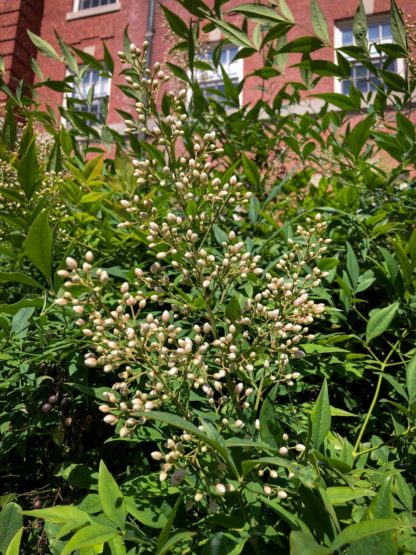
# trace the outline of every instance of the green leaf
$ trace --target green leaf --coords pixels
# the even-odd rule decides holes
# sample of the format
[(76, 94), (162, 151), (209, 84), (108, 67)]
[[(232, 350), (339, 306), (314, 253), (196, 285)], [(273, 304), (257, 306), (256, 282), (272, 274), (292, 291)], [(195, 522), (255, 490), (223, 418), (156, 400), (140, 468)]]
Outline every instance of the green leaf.
[(350, 150), (353, 155), (356, 162), (358, 162), (362, 148), (367, 143), (369, 138), (370, 132), (374, 124), (375, 116), (374, 112), (359, 122), (350, 133), (348, 137), (348, 142)]
[(46, 41), (40, 37), (28, 30), (27, 32), (31, 40), (38, 50), (46, 56), (57, 61), (62, 62), (61, 57), (57, 53), (53, 47)]
[(197, 532), (183, 531), (184, 532), (179, 532), (174, 535), (167, 540), (157, 553), (157, 555), (166, 555), (171, 552), (172, 547), (185, 540), (191, 540), (193, 536), (195, 536)]
[(49, 284), (51, 284), (52, 252), (53, 242), (51, 230), (50, 230), (48, 221), (49, 215), (49, 209), (46, 209), (37, 216), (30, 228), (27, 236), (23, 244), (25, 254), (45, 277)]
[(358, 281), (360, 272), (358, 263), (357, 258), (350, 244), (351, 243), (347, 243), (347, 268), (350, 279), (354, 289), (356, 288)]
[(168, 540), (171, 529), (178, 510), (182, 502), (182, 496), (179, 496), (159, 536), (156, 548), (156, 555), (160, 555), (166, 544)]
[(267, 397), (263, 402), (261, 408), (259, 417), (260, 423), (260, 433), (262, 441), (274, 448), (280, 447), (281, 441), (281, 428), (278, 422), (274, 409), (272, 401)]
[(348, 97), (340, 93), (324, 93), (318, 94), (311, 95), (317, 98), (319, 98), (330, 104), (332, 104), (342, 110), (351, 111), (355, 109), (355, 105), (352, 100)]
[(127, 551), (127, 550), (122, 537), (118, 535), (108, 541), (108, 543), (111, 553), (111, 555), (126, 555)]
[(19, 182), (28, 200), (30, 200), (33, 194), (36, 190), (40, 181), (40, 170), (37, 158), (35, 139), (33, 136), (26, 151), (18, 164), (17, 171)]
[(290, 535), (290, 555), (329, 555), (333, 552), (331, 550), (325, 547), (318, 544), (313, 537), (314, 536), (309, 535), (304, 532), (298, 530), (296, 531), (292, 531)]
[(327, 383), (326, 379), (325, 379), (320, 393), (311, 413), (311, 440), (316, 449), (319, 449), (323, 442), (331, 426), (331, 415)]
[(90, 547), (99, 546), (105, 542), (106, 542), (118, 535), (118, 531), (114, 528), (95, 523), (92, 523), (78, 530), (66, 544), (60, 555), (67, 555), (76, 550), (84, 549)]
[(104, 514), (111, 520), (116, 523), (121, 530), (124, 530), (127, 511), (123, 496), (116, 482), (108, 470), (103, 461), (100, 461), (98, 483), (98, 493)]
[(11, 102), (12, 101), (8, 101), (6, 111), (2, 132), (2, 137), (5, 145), (9, 150), (14, 150), (16, 142), (17, 136), (17, 130), (16, 119), (13, 110), (13, 106)]
[(241, 308), (238, 299), (236, 295), (234, 295), (231, 299), (226, 309), (225, 314), (226, 318), (230, 319), (234, 323), (241, 318)]
[(200, 439), (210, 446), (220, 454), (221, 454), (236, 477), (240, 477), (238, 471), (230, 451), (225, 444), (223, 437), (217, 432), (206, 422), (202, 423), (203, 431), (190, 422), (176, 415), (168, 413), (156, 411), (149, 412), (138, 412), (136, 416), (143, 416), (147, 419), (162, 422), (175, 427), (176, 428), (187, 431), (191, 434)]
[(41, 288), (44, 287), (31, 277), (26, 275), (19, 272), (0, 272), (0, 283), (19, 283), (33, 287)]
[(282, 22), (287, 23), (288, 20), (281, 17), (278, 12), (271, 8), (260, 4), (242, 4), (230, 10), (229, 9), (229, 13), (238, 13), (246, 17), (251, 20), (262, 23), (268, 23), (271, 25)]
[(413, 509), (413, 497), (412, 492), (409, 486), (406, 481), (400, 473), (395, 478), (395, 485), (396, 493), (399, 499), (409, 513), (412, 513)]
[(367, 51), (367, 35), (368, 27), (363, 0), (359, 0), (359, 5), (356, 11), (353, 23), (352, 29), (355, 40), (357, 45), (365, 52)]
[(247, 47), (253, 49), (253, 46), (247, 36), (247, 34), (242, 31), (237, 27), (229, 23), (209, 17), (206, 19), (208, 19), (214, 23), (215, 25), (224, 35), (232, 44), (243, 47)]
[(187, 39), (188, 37), (188, 28), (184, 20), (178, 15), (170, 10), (162, 4), (161, 5), (165, 18), (173, 32), (182, 38)]
[(89, 515), (85, 512), (72, 505), (62, 505), (41, 509), (23, 511), (22, 514), (28, 516), (45, 520), (45, 521), (55, 523), (64, 523), (72, 521), (80, 525), (87, 524), (90, 520)]
[(326, 492), (330, 501), (334, 506), (340, 505), (344, 505), (350, 501), (365, 497), (374, 496), (373, 490), (364, 488), (356, 487), (353, 488), (345, 486), (335, 486), (333, 487), (327, 487)]
[(376, 309), (370, 312), (370, 317), (366, 329), (366, 340), (368, 343), (383, 333), (387, 330), (395, 315), (399, 307), (399, 303), (396, 302), (386, 307), (381, 309)]
[(63, 169), (61, 150), (59, 133), (58, 134), (48, 160), (47, 167), (48, 171), (59, 172)]
[(279, 0), (279, 8), (282, 14), (289, 22), (294, 23), (295, 23), (295, 20), (293, 16), (292, 12), (287, 4), (286, 0)]
[(20, 545), (22, 536), (24, 529), (22, 526), (16, 533), (10, 542), (7, 549), (5, 553), (5, 555), (19, 555), (20, 553)]
[(343, 546), (367, 537), (384, 532), (401, 528), (405, 528), (413, 525), (407, 522), (384, 518), (380, 519), (368, 520), (352, 524), (347, 527), (335, 538), (330, 547), (332, 551), (338, 550)]
[(410, 406), (416, 402), (416, 354), (410, 361), (407, 365), (406, 370), (406, 384), (409, 401)]
[(328, 29), (328, 25), (325, 16), (320, 7), (317, 0), (311, 0), (311, 20), (313, 29), (318, 38), (327, 44), (330, 44), (329, 34)]
[(10, 502), (1, 510), (0, 515), (0, 552), (4, 553), (15, 536), (19, 531), (23, 525), (23, 515), (22, 517), (20, 506), (15, 503)]
[(241, 157), (244, 170), (246, 176), (249, 182), (254, 186), (259, 187), (261, 179), (260, 177), (260, 173), (258, 169), (257, 164), (252, 160), (246, 156), (243, 152)]
[(403, 21), (402, 15), (397, 5), (396, 0), (391, 0), (390, 18), (391, 24), (391, 29), (392, 35), (394, 42), (400, 46), (404, 51), (408, 52), (408, 45), (407, 34), (405, 25)]
[(297, 465), (286, 459), (276, 456), (271, 457), (261, 457), (263, 458), (242, 461), (241, 465), (243, 472), (243, 476), (245, 476), (254, 468), (258, 465), (280, 466), (289, 470), (295, 472), (300, 468)]

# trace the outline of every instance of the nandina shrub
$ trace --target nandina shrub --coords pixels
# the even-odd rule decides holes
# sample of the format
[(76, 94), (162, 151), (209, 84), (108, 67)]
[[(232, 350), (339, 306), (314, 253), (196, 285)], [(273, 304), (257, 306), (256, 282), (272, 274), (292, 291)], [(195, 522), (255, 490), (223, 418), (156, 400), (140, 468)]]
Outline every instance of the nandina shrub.
[[(24, 287), (42, 289), (42, 297), (26, 296), (20, 305), (2, 305), (1, 336), (6, 340), (2, 408), (3, 460), (23, 460), (27, 480), (8, 474), (0, 526), (6, 532), (0, 550), (17, 550), (23, 530), (21, 508), (34, 503), (25, 532), (23, 550), (57, 553), (270, 553), (334, 553), (413, 552), (415, 542), (412, 528), (415, 391), (415, 343), (408, 330), (414, 328), (415, 234), (412, 229), (413, 188), (405, 173), (415, 156), (411, 120), (399, 113), (388, 134), (383, 129), (387, 98), (397, 112), (406, 107), (415, 85), (411, 76), (402, 82), (365, 61), (381, 82), (374, 105), (360, 93), (326, 96), (327, 102), (358, 109), (366, 101), (373, 110), (353, 131), (347, 125), (348, 111), (332, 112), (327, 104), (315, 118), (285, 114), (281, 101), (299, 102), (299, 83), (292, 97), (283, 89), (270, 104), (263, 101), (251, 109), (238, 106), (238, 86), (225, 82), (223, 104), (203, 97), (192, 76), (170, 64), (170, 69), (186, 84), (162, 96), (169, 79), (159, 64), (147, 69), (145, 52), (132, 45), (124, 53), (127, 96), (134, 100), (134, 117), (125, 113), (127, 141), (113, 134), (119, 150), (114, 161), (99, 156), (87, 162), (100, 131), (84, 123), (75, 110), (67, 115), (72, 127), (59, 131), (41, 164), (30, 138), (7, 150), (7, 171), (13, 173), (2, 257), (13, 242), (15, 264), (0, 279), (14, 282), (16, 300)], [(183, 0), (195, 16), (188, 32), (167, 9), (168, 19), (192, 57), (199, 25), (207, 18), (231, 40), (252, 40), (244, 30), (237, 35), (225, 12)], [(59, 172), (52, 191), (68, 211), (58, 225), (44, 208), (46, 190), (34, 198), (22, 179), (31, 163), (40, 176), (45, 169)], [(270, 60), (296, 48), (296, 41), (282, 47), (273, 28), (258, 48), (269, 50), (257, 75), (270, 75)], [(393, 1), (392, 18), (396, 44), (385, 52), (386, 56), (407, 57), (401, 17)], [(237, 7), (241, 16), (276, 23), (276, 11), (256, 4)], [(312, 20), (316, 40), (326, 43), (324, 17), (313, 1)], [(320, 77), (323, 66), (305, 58), (302, 68), (307, 87)], [(373, 158), (379, 148), (398, 162), (390, 171), (381, 168)], [(324, 71), (344, 71), (348, 60), (338, 50), (338, 68), (326, 65)], [(280, 15), (285, 32), (296, 24), (287, 9)], [(355, 54), (369, 57), (360, 30)], [(30, 201), (18, 218), (20, 186)], [(359, 30), (366, 26), (362, 5), (355, 18)], [(78, 68), (65, 80), (64, 89), (83, 74)], [(15, 99), (14, 109), (24, 112), (31, 101)], [(270, 151), (278, 155), (279, 165), (268, 168)], [(10, 112), (2, 136), (10, 141)], [(25, 241), (15, 241), (19, 224), (24, 229)]]

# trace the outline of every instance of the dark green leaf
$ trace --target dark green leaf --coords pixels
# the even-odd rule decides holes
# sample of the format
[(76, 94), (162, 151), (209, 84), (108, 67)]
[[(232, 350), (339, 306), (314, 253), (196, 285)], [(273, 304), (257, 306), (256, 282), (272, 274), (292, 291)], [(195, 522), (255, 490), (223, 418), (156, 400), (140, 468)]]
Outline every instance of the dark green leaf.
[(319, 545), (315, 540), (312, 535), (309, 535), (304, 532), (300, 531), (292, 531), (290, 535), (290, 555), (331, 555), (332, 551), (326, 547)]
[(17, 171), (19, 182), (27, 198), (30, 199), (38, 186), (40, 181), (40, 171), (37, 156), (35, 138), (33, 137), (20, 161), (19, 160)]
[(329, 401), (327, 382), (325, 379), (319, 395), (312, 410), (311, 417), (311, 441), (317, 450), (319, 449), (323, 442), (331, 426), (331, 413)]
[(396, 0), (391, 0), (390, 18), (391, 24), (391, 30), (394, 41), (406, 52), (408, 51), (408, 42), (406, 28), (402, 16), (401, 12), (398, 7)]

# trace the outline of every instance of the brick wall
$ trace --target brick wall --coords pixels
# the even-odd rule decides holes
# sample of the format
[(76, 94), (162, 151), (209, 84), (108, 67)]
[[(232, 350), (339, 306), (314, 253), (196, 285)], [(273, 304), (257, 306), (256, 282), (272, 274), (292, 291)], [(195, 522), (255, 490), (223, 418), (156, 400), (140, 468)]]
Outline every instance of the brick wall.
[(5, 80), (13, 90), (20, 79), (24, 79), (29, 84), (33, 83), (33, 73), (30, 66), (30, 59), (35, 53), (35, 49), (27, 34), (28, 29), (39, 35), (43, 12), (43, 6), (44, 0), (0, 0), (0, 55), (4, 58), (6, 73)]
[[(31, 83), (33, 79), (30, 64), (30, 57), (35, 52), (26, 31), (30, 29), (58, 48), (55, 31), (67, 42), (100, 58), (103, 54), (101, 41), (105, 41), (116, 62), (115, 76), (112, 82), (109, 111), (109, 122), (122, 124), (115, 107), (125, 108), (128, 101), (116, 86), (123, 81), (119, 74), (122, 68), (116, 53), (122, 49), (123, 31), (128, 24), (130, 39), (140, 46), (146, 36), (150, 0), (120, 0), (121, 9), (92, 17), (68, 18), (73, 9), (74, 0), (0, 0), (0, 55), (4, 56), (8, 77), (11, 73), (17, 79), (24, 78)], [(163, 13), (155, 0), (154, 33), (152, 43), (152, 61), (163, 61), (170, 58), (169, 51), (175, 40), (164, 23)], [(339, 20), (353, 18), (356, 3), (339, 0), (320, 0), (320, 5), (327, 18), (332, 41), (335, 22)], [(310, 30), (310, 0), (287, 0), (297, 21), (305, 29), (295, 28), (290, 35), (290, 39), (306, 33), (305, 28)], [(292, 55), (283, 76), (266, 82), (267, 92), (264, 98), (271, 97), (286, 81), (299, 79), (298, 69), (289, 67), (300, 58)], [(62, 79), (65, 74), (65, 66), (38, 54), (37, 60), (45, 76), (54, 79)], [(243, 95), (243, 102), (251, 102), (259, 98), (259, 86), (263, 84), (259, 78), (249, 77)], [(363, 0), (368, 14), (388, 12), (390, 0)], [(56, 106), (62, 104), (62, 94), (48, 89), (41, 89), (40, 94), (41, 103)], [(253, 56), (244, 60), (244, 75), (261, 66), (261, 56)], [(190, 17), (175, 0), (161, 0), (164, 5), (185, 19)], [(398, 0), (398, 6), (416, 17), (416, 0)], [(335, 81), (331, 78), (323, 78), (314, 92), (333, 91)], [(333, 60), (332, 49), (319, 50), (315, 55), (321, 59)], [(232, 0), (225, 5), (225, 9), (241, 4), (243, 0)], [(231, 20), (238, 26), (241, 18), (235, 15)], [(208, 41), (213, 39), (213, 35), (204, 37)]]
[[(119, 11), (105, 13), (91, 17), (85, 17), (67, 20), (67, 15), (71, 13), (73, 8), (73, 0), (45, 0), (44, 15), (41, 28), (41, 36), (58, 49), (58, 45), (55, 35), (55, 31), (66, 42), (99, 58), (103, 58), (103, 49), (102, 44), (104, 40), (115, 61), (115, 77), (112, 82), (111, 89), (109, 111), (109, 121), (113, 123), (122, 122), (114, 107), (122, 108), (126, 101), (124, 95), (118, 90), (117, 84), (123, 80), (118, 76), (122, 68), (117, 56), (117, 51), (122, 50), (124, 29), (128, 26), (130, 39), (137, 44), (143, 42), (146, 31), (148, 12), (148, 0), (120, 0), (121, 7)], [(65, 75), (65, 68), (62, 64), (38, 55), (38, 61), (45, 76), (49, 76), (54, 79), (62, 79)], [(47, 89), (41, 91), (40, 98), (42, 102), (54, 105), (61, 104), (63, 94)]]

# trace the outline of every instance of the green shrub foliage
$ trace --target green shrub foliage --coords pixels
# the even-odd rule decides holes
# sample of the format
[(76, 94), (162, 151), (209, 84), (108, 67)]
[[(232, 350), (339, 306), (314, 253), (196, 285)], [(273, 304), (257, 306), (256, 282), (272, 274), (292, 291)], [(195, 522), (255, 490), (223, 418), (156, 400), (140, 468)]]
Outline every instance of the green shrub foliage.
[[(369, 45), (363, 4), (358, 5), (354, 23), (355, 46), (334, 50), (334, 62), (319, 60), (320, 49), (332, 48), (325, 17), (316, 0), (311, 1), (311, 30), (293, 41), (287, 33), (298, 24), (285, 2), (238, 4), (232, 9), (222, 0), (209, 7), (201, 0), (177, 0), (192, 15), (188, 25), (164, 5), (163, 10), (175, 41), (166, 69), (156, 62), (148, 68), (148, 44), (138, 49), (125, 34), (125, 51), (117, 53), (123, 64), (125, 104), (119, 112), (126, 124), (122, 134), (107, 126), (105, 101), (97, 117), (88, 112), (94, 91), (85, 100), (74, 94), (88, 68), (112, 76), (115, 62), (107, 48), (102, 62), (58, 40), (58, 50), (31, 34), (40, 55), (60, 61), (70, 69), (64, 81), (46, 80), (35, 60), (36, 86), (0, 84), (7, 98), (0, 133), (0, 335), (2, 346), (0, 354), (0, 554), (39, 553), (56, 555), (215, 554), (410, 554), (416, 552), (414, 500), (416, 408), (416, 316), (415, 144), (414, 109), (416, 81), (406, 24), (394, 0), (391, 7), (392, 44)], [(208, 90), (199, 76), (213, 65), (220, 72), (221, 49), (231, 43), (238, 48), (237, 57), (258, 59), (258, 68), (236, 85), (224, 73), (223, 91)], [(320, 79), (347, 79), (355, 60), (368, 71), (377, 89), (365, 95), (352, 85), (348, 94), (315, 92)], [(67, 93), (67, 102), (58, 111), (41, 109), (36, 99), (39, 86)], [(216, 28), (223, 36), (208, 63), (201, 36)], [(255, 79), (263, 91), (258, 102), (241, 105), (241, 90)], [(298, 53), (299, 81), (281, 81), (292, 53)], [(321, 103), (315, 112), (298, 110), (313, 97)], [(383, 60), (381, 69), (372, 62), (369, 48), (376, 48)], [(387, 68), (399, 59), (406, 70), (400, 76)]]

